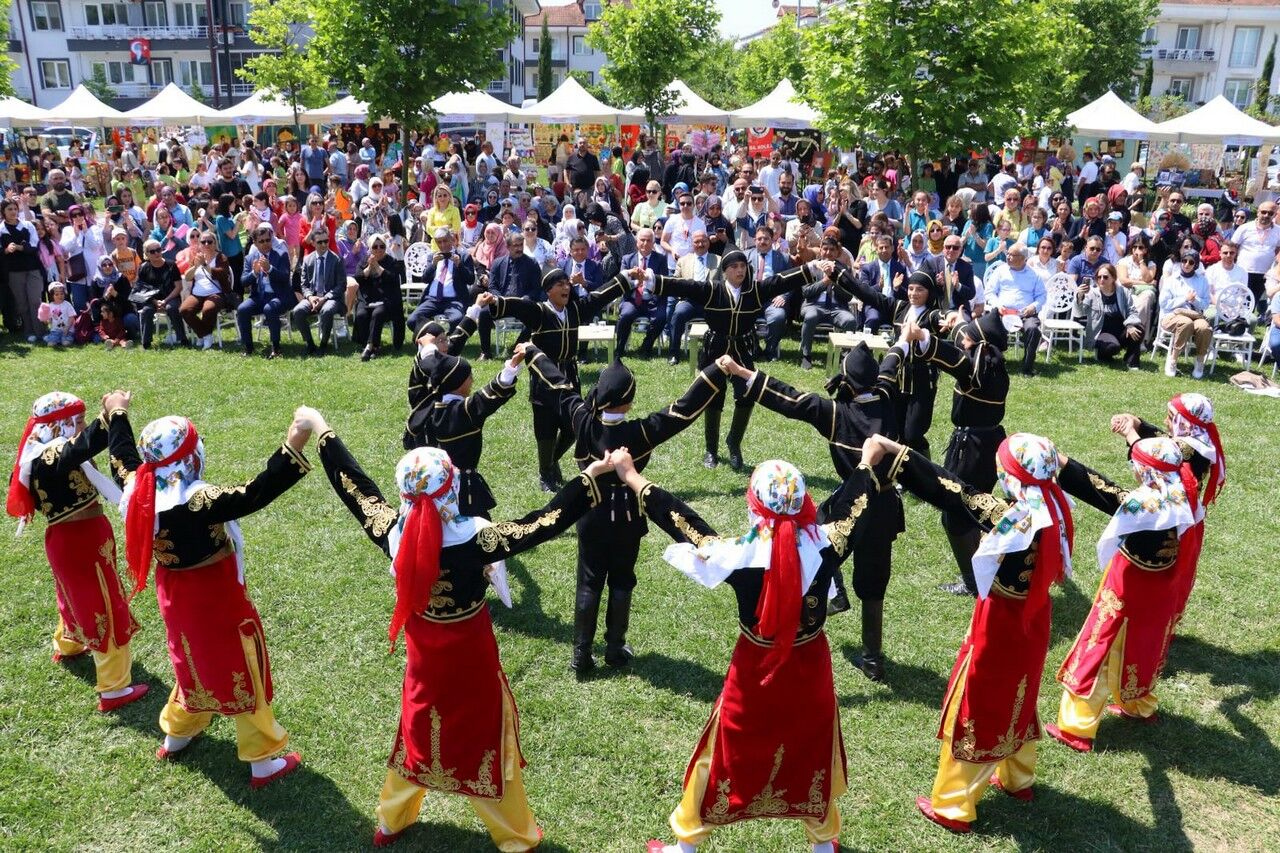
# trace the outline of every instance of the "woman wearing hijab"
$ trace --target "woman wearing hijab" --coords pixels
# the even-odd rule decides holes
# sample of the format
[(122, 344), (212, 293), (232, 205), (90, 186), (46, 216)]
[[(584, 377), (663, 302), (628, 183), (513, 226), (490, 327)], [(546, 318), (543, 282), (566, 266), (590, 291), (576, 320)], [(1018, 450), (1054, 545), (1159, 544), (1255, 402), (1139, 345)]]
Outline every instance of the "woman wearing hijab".
[(353, 205), (356, 210), (359, 210), (362, 201), (370, 192), (370, 170), (368, 165), (361, 164), (355, 167), (354, 178), (350, 187), (350, 193)]
[[(905, 345), (892, 348), (879, 366), (867, 346), (861, 343), (842, 357), (839, 372), (825, 383), (829, 398), (798, 390), (761, 371), (751, 371), (732, 361), (728, 366), (729, 373), (745, 381), (747, 397), (788, 418), (811, 424), (827, 441), (837, 476), (844, 480), (852, 477), (861, 459), (864, 440), (875, 434), (898, 436), (900, 425), (900, 368), (907, 358)], [(870, 525), (854, 557), (853, 586), (861, 605), (863, 652), (854, 659), (855, 666), (871, 680), (880, 682), (886, 679), (883, 645), (883, 605), (891, 570), (893, 541), (905, 528), (902, 503), (893, 489), (872, 494), (866, 510)], [(836, 594), (827, 604), (828, 615), (842, 612), (851, 608), (839, 565), (834, 572)], [(825, 502), (817, 511), (820, 523), (831, 517), (831, 509)]]
[(485, 272), (491, 271), (496, 261), (508, 254), (505, 235), (502, 225), (496, 222), (489, 222), (484, 229), (482, 239), (471, 251), (471, 257), (474, 263), (482, 267)]
[(391, 559), (395, 582), (395, 604), (389, 631), (392, 649), (403, 628), (407, 646), (400, 721), (377, 811), (374, 846), (387, 846), (415, 822), (427, 791), (462, 794), (488, 828), (494, 844), (503, 851), (531, 850), (543, 836), (529, 807), (523, 783), (516, 704), (501, 665), (486, 601), (486, 589), (492, 583), (503, 601), (510, 607), (504, 560), (556, 537), (598, 500), (597, 479), (613, 467), (598, 461), (567, 483), (546, 506), (514, 520), (495, 523), (462, 514), (459, 504), (460, 474), (442, 448), (422, 448), (409, 451), (395, 466), (398, 500), (390, 504), (318, 412), (303, 407), (298, 413), (319, 437), (319, 454), (334, 490), (371, 539)]
[(867, 501), (877, 491), (893, 488), (893, 470), (877, 450), (867, 449), (858, 468), (825, 504), (831, 513), (826, 524), (817, 523), (817, 510), (799, 470), (781, 459), (762, 462), (752, 474), (746, 496), (749, 529), (737, 538), (722, 537), (682, 501), (644, 478), (621, 450), (613, 457), (618, 475), (636, 493), (641, 509), (674, 539), (663, 559), (708, 589), (727, 582), (736, 596), (740, 632), (723, 688), (685, 772), (682, 799), (668, 820), (678, 843), (649, 842), (652, 853), (692, 853), (717, 827), (758, 817), (800, 820), (814, 853), (833, 853), (840, 829), (840, 815), (836, 800), (847, 786), (843, 741), (832, 676), (830, 649), (823, 629), (827, 613), (826, 600), (835, 568), (859, 542), (868, 526)]
[(468, 252), (477, 245), (483, 236), (484, 226), (479, 218), (480, 208), (476, 203), (468, 203), (463, 210), (463, 216), (458, 233), (459, 248), (464, 252)]
[(576, 216), (576, 207), (571, 204), (566, 204), (563, 209), (563, 218), (555, 227), (555, 238), (552, 245), (558, 263), (569, 257), (571, 241), (577, 237), (581, 236), (585, 237), (586, 230), (585, 222)]
[(809, 203), (815, 221), (819, 223), (826, 223), (828, 212), (822, 200), (823, 188), (821, 184), (816, 183), (807, 185), (804, 189), (802, 197)]
[[(561, 419), (568, 425), (576, 441), (574, 459), (581, 468), (619, 448), (628, 447), (639, 470), (644, 470), (656, 448), (692, 424), (709, 403), (724, 392), (724, 372), (715, 365), (707, 365), (675, 403), (644, 418), (628, 419), (636, 391), (635, 377), (619, 359), (607, 366), (585, 400), (549, 358), (533, 348), (528, 355), (533, 373), (555, 396)], [(605, 622), (606, 664), (613, 667), (628, 665), (634, 653), (626, 641), (633, 591), (637, 584), (635, 568), (642, 538), (648, 533), (648, 524), (632, 492), (615, 477), (603, 481), (600, 506), (587, 513), (577, 525), (578, 555), (574, 618), (574, 646), (570, 668), (583, 677), (596, 666), (592, 653), (597, 624), (599, 604), (606, 583), (609, 589)]]
[(1051, 440), (1027, 433), (1017, 433), (1001, 442), (997, 455), (1000, 498), (978, 490), (916, 452), (879, 438), (886, 455), (896, 454), (899, 482), (920, 499), (948, 513), (971, 515), (984, 531), (973, 560), (977, 599), (967, 634), (960, 647), (944, 699), (938, 737), (942, 742), (939, 764), (931, 795), (918, 797), (915, 804), (927, 819), (955, 833), (968, 833), (977, 813), (977, 804), (988, 784), (1019, 800), (1030, 801), (1034, 796), (1036, 741), (1042, 736), (1037, 711), (1038, 692), (1050, 641), (1051, 615), (1050, 586), (1070, 575), (1074, 533), (1071, 505), (1058, 482), (1060, 458)]
[(162, 760), (176, 757), (218, 714), (235, 719), (239, 759), (251, 765), (250, 788), (258, 789), (296, 770), (301, 760), (297, 752), (273, 758), (288, 745), (288, 732), (276, 721), (272, 709), (273, 684), (263, 625), (245, 585), (243, 538), (238, 519), (263, 509), (311, 470), (302, 452), (311, 434), (295, 417), (282, 444), (268, 459), (263, 471), (243, 485), (226, 489), (204, 482), (205, 447), (194, 425), (184, 417), (167, 416), (148, 423), (136, 444), (128, 413), (130, 394), (120, 391), (107, 401), (117, 412), (108, 423), (112, 468), (126, 475), (121, 507), (125, 517), (126, 554), (134, 595), (144, 589), (154, 562), (159, 612), (164, 622), (176, 682), (159, 720), (165, 739), (156, 756)]
[(99, 711), (109, 712), (143, 697), (149, 689), (146, 683), (131, 684), (131, 638), (140, 628), (127, 605), (116, 566), (115, 536), (99, 502), (99, 494), (112, 504), (120, 498), (119, 487), (95, 468), (92, 459), (108, 447), (108, 421), (116, 415), (116, 399), (111, 394), (104, 398), (103, 412), (90, 423), (84, 422), (85, 404), (74, 395), (55, 391), (36, 399), (19, 444), (19, 452), (10, 478), (6, 504), (7, 513), (19, 520), (19, 535), (38, 509), (46, 518), (45, 549), (53, 576), (59, 621), (53, 635), (54, 663), (92, 651), (95, 668)]
[(1091, 751), (1101, 719), (1108, 713), (1128, 719), (1154, 721), (1159, 704), (1153, 690), (1165, 663), (1169, 645), (1181, 613), (1183, 580), (1193, 576), (1200, 551), (1200, 524), (1203, 517), (1196, 479), (1183, 465), (1183, 453), (1177, 442), (1166, 437), (1142, 438), (1130, 447), (1130, 465), (1139, 487), (1127, 491), (1077, 461), (1068, 460), (1061, 476), (1063, 487), (1076, 498), (1112, 516), (1096, 547), (1103, 576), (1091, 609), (1057, 676), (1064, 688), (1056, 725), (1045, 726), (1048, 734), (1080, 753)]
[(734, 246), (733, 241), (734, 226), (723, 212), (723, 203), (720, 195), (712, 195), (707, 197), (703, 222), (709, 237), (710, 253), (721, 257)]

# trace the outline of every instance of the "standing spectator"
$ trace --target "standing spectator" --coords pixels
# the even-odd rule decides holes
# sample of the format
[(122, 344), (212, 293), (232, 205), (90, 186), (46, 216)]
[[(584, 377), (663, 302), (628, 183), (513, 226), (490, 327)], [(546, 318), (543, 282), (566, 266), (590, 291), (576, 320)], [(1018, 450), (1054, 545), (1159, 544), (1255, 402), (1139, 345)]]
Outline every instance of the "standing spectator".
[(158, 311), (164, 311), (168, 317), (175, 341), (185, 346), (187, 342), (183, 321), (179, 310), (182, 299), (182, 277), (175, 263), (164, 256), (160, 242), (150, 238), (143, 245), (144, 261), (138, 271), (137, 281), (130, 293), (130, 299), (138, 313), (142, 348), (151, 349), (155, 331), (155, 316)]
[(237, 205), (237, 196), (228, 192), (220, 195), (217, 199), (217, 212), (214, 224), (219, 243), (220, 253), (225, 257), (231, 268), (231, 279), (235, 290), (239, 293), (244, 265), (244, 248), (241, 235), (241, 227), (239, 219), (236, 215)]
[(1220, 246), (1224, 241), (1216, 219), (1213, 204), (1203, 203), (1197, 206), (1196, 215), (1196, 221), (1191, 227), (1191, 233), (1201, 241), (1201, 262), (1207, 268), (1218, 263), (1219, 259)]
[(889, 196), (890, 185), (887, 179), (881, 178), (872, 183), (871, 195), (867, 202), (867, 213), (869, 217), (879, 212), (883, 212), (888, 218), (894, 230), (895, 235), (901, 232), (902, 227), (905, 216), (901, 204)]
[[(587, 140), (583, 137), (578, 137), (574, 152), (566, 159), (565, 168), (571, 188), (575, 194), (581, 193), (588, 196), (593, 188), (596, 178), (601, 176), (601, 168), (598, 158), (589, 150)], [(578, 206), (587, 206), (580, 202)]]
[(71, 224), (71, 208), (84, 205), (83, 198), (72, 191), (68, 184), (66, 173), (60, 169), (52, 169), (47, 175), (48, 190), (45, 195), (40, 197), (40, 207), (47, 213), (52, 215), (55, 221), (61, 228)]
[(1103, 237), (1103, 260), (1107, 263), (1115, 265), (1126, 254), (1128, 239), (1127, 231), (1123, 228), (1123, 216), (1121, 212), (1112, 210), (1108, 215), (1106, 222), (1106, 231)]
[(1239, 263), (1248, 274), (1248, 284), (1257, 304), (1262, 304), (1266, 275), (1280, 242), (1280, 227), (1275, 224), (1277, 205), (1276, 201), (1266, 201), (1258, 206), (1257, 218), (1240, 226), (1235, 230), (1232, 240), (1239, 248)]
[(345, 188), (349, 171), (349, 162), (346, 154), (340, 145), (336, 140), (331, 140), (327, 145), (329, 177), (330, 181), (336, 178), (340, 183), (341, 187)]
[(73, 327), (76, 316), (75, 309), (67, 299), (66, 285), (56, 281), (49, 285), (48, 289), (50, 302), (42, 305), (40, 311), (47, 316), (47, 324), (48, 332), (45, 337), (45, 342), (55, 347), (70, 346), (74, 344), (74, 332)]
[(311, 193), (307, 198), (307, 205), (301, 225), (302, 247), (304, 257), (315, 250), (308, 237), (315, 231), (323, 228), (329, 236), (331, 247), (336, 245), (337, 225), (337, 218), (325, 209), (324, 198), (318, 193)]
[(1248, 209), (1244, 207), (1237, 207), (1232, 213), (1232, 218), (1231, 225), (1223, 230), (1223, 241), (1234, 241), (1234, 234), (1236, 230), (1245, 224), (1248, 220)]
[(663, 231), (662, 249), (672, 255), (677, 262), (685, 255), (693, 251), (693, 242), (695, 234), (706, 234), (706, 227), (702, 220), (694, 215), (694, 196), (688, 192), (683, 192), (678, 197), (679, 216), (668, 218)]
[(313, 134), (308, 137), (307, 144), (302, 146), (300, 158), (304, 176), (307, 182), (303, 189), (308, 190), (310, 186), (324, 187), (325, 172), (328, 161), (327, 150), (320, 145), (317, 137)]
[[(383, 192), (384, 184), (382, 178), (374, 176), (369, 183), (369, 192), (361, 201), (359, 206), (360, 214), (363, 224), (362, 229), (364, 233), (387, 233), (389, 229), (389, 219), (393, 215), (392, 202), (389, 194)], [(448, 193), (447, 188), (441, 187), (444, 191)]]
[(971, 206), (970, 217), (962, 233), (964, 248), (964, 256), (972, 267), (975, 280), (980, 282), (984, 279), (987, 266), (986, 254), (988, 242), (995, 235), (995, 229), (991, 221), (989, 209), (985, 203), (976, 202)]
[(72, 301), (79, 312), (87, 308), (90, 277), (97, 270), (98, 260), (104, 250), (101, 230), (91, 213), (92, 208), (85, 209), (79, 205), (74, 205), (66, 211), (71, 222), (63, 228), (60, 242), (68, 257), (68, 286)]
[(66, 282), (68, 278), (67, 256), (56, 236), (56, 232), (51, 219), (42, 216), (35, 219), (32, 224), (36, 231), (38, 239), (37, 247), (46, 282)]
[(461, 218), (459, 214), (459, 209), (451, 192), (446, 186), (440, 185), (435, 188), (432, 195), (432, 204), (423, 214), (423, 222), (426, 238), (431, 241), (432, 252), (439, 252), (440, 250), (433, 237), (442, 228), (447, 228), (455, 237), (461, 230)]
[(245, 179), (235, 173), (235, 165), (231, 158), (225, 157), (220, 160), (218, 167), (218, 176), (210, 183), (209, 190), (212, 199), (220, 199), (223, 194), (230, 193), (238, 200), (246, 195), (252, 195), (254, 191)]
[(284, 212), (277, 217), (276, 228), (278, 237), (286, 244), (291, 266), (296, 268), (301, 261), (303, 217), (300, 211), (301, 207), (297, 199), (290, 195), (284, 198)]
[(1172, 338), (1164, 368), (1165, 375), (1172, 378), (1177, 375), (1177, 355), (1194, 338), (1195, 360), (1192, 377), (1198, 379), (1204, 376), (1204, 360), (1212, 339), (1213, 330), (1205, 316), (1205, 310), (1211, 303), (1209, 284), (1200, 268), (1199, 254), (1194, 250), (1183, 250), (1178, 269), (1161, 280), (1159, 291), (1160, 327), (1171, 334)]
[(932, 207), (930, 194), (923, 190), (919, 190), (913, 194), (911, 209), (908, 213), (905, 232), (908, 236), (918, 232), (926, 232), (930, 222), (941, 219), (941, 213)]
[[(302, 265), (301, 281), (303, 298), (291, 311), (291, 320), (294, 328), (299, 330), (307, 346), (307, 354), (311, 356), (323, 355), (328, 345), (335, 317), (345, 304), (346, 278), (340, 258), (330, 250), (330, 240), (328, 232), (319, 228), (309, 235), (315, 251), (305, 259)], [(318, 315), (321, 337), (318, 349), (311, 332), (310, 324), (312, 315)]]
[(972, 192), (970, 202), (985, 204), (987, 196), (988, 179), (984, 173), (979, 170), (980, 162), (976, 157), (968, 161), (966, 171), (958, 177), (958, 190), (968, 190)]
[(38, 315), (44, 284), (44, 280), (39, 253), (39, 239), (34, 225), (18, 218), (19, 201), (11, 197), (5, 199), (0, 207), (4, 220), (0, 227), (0, 252), (3, 256), (3, 268), (6, 272), (6, 287), (7, 293), (5, 323), (11, 333), (25, 335), (28, 343), (35, 344), (43, 333)]

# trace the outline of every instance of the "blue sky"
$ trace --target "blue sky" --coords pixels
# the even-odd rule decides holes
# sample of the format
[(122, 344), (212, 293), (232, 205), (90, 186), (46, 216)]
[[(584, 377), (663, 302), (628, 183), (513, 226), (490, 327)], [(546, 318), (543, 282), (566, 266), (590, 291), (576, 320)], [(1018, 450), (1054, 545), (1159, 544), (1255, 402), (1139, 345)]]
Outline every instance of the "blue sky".
[[(760, 30), (776, 19), (776, 11), (773, 7), (771, 0), (714, 0), (722, 15), (720, 31), (723, 36), (730, 37), (743, 35)], [(541, 0), (542, 7), (565, 5), (574, 0)], [(811, 0), (808, 5), (813, 5)]]

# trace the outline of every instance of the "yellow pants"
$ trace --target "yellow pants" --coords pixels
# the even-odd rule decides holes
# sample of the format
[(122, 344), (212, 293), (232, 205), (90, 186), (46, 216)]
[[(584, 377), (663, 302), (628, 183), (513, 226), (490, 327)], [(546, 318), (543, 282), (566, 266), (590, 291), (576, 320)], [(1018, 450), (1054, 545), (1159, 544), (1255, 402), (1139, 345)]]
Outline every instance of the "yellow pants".
[[(1120, 695), (1124, 645), (1124, 629), (1113, 644), (1102, 670), (1095, 679), (1094, 687), (1088, 697), (1079, 697), (1064, 689), (1061, 699), (1058, 718), (1058, 727), (1064, 732), (1088, 739), (1095, 737), (1110, 697)], [(1118, 703), (1128, 715), (1149, 719), (1158, 710), (1158, 699), (1154, 693), (1150, 693), (1134, 701), (1122, 701)]]
[[(116, 646), (114, 641), (109, 641), (107, 652), (91, 651), (96, 671), (96, 680), (95, 691), (101, 693), (124, 689), (130, 685), (132, 659), (129, 645)], [(53, 637), (53, 645), (55, 652), (68, 657), (81, 654), (86, 650), (85, 646), (65, 636), (66, 626), (60, 616)]]
[[(701, 811), (710, 773), (715, 732), (712, 732), (696, 761), (680, 802), (670, 815), (669, 824), (678, 840), (689, 844), (698, 845), (707, 839), (715, 827), (704, 823)], [(809, 843), (816, 844), (837, 840), (841, 829), (841, 818), (836, 799), (847, 790), (847, 784), (837, 750), (833, 750), (831, 774), (832, 783), (827, 813), (820, 818), (799, 818)]]
[[(497, 848), (506, 853), (518, 853), (536, 848), (541, 836), (535, 818), (529, 807), (518, 762), (516, 761), (512, 778), (506, 779), (502, 800), (495, 800), (467, 797), (469, 804), (485, 824)], [(417, 820), (427, 789), (405, 779), (393, 770), (388, 770), (376, 812), (378, 822), (384, 831), (392, 834), (400, 832)]]
[[(288, 745), (288, 733), (276, 720), (270, 705), (266, 700), (261, 673), (256, 663), (257, 653), (253, 637), (241, 637), (245, 646), (246, 660), (252, 683), (257, 710), (232, 716), (236, 724), (238, 756), (241, 761), (252, 762), (269, 759)], [(177, 702), (178, 690), (176, 684), (159, 718), (160, 729), (167, 735), (184, 738), (193, 737), (203, 731), (211, 722), (214, 712), (190, 713)]]
[(1031, 787), (1035, 783), (1036, 741), (1030, 741), (1012, 755), (1000, 761), (983, 763), (972, 763), (955, 759), (952, 752), (952, 737), (961, 702), (962, 691), (967, 679), (967, 668), (960, 675), (945, 712), (943, 730), (946, 734), (941, 745), (939, 765), (931, 793), (931, 804), (936, 814), (949, 819), (970, 822), (976, 819), (978, 801), (986, 790), (993, 771), (1006, 791), (1017, 792)]

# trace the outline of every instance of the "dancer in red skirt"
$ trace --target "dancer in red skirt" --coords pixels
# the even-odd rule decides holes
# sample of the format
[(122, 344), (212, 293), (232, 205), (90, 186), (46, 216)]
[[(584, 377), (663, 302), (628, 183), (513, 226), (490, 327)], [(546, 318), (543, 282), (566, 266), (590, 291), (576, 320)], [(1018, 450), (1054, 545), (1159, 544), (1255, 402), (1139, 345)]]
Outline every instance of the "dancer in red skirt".
[(490, 582), (510, 607), (504, 560), (555, 537), (601, 501), (596, 478), (613, 467), (601, 459), (562, 487), (547, 506), (512, 521), (495, 522), (459, 514), (459, 472), (440, 448), (411, 449), (396, 465), (398, 504), (390, 504), (318, 412), (303, 407), (298, 414), (319, 437), (320, 458), (334, 490), (374, 542), (391, 558), (397, 596), (389, 633), (393, 647), (402, 628), (406, 634), (407, 652), (400, 721), (377, 811), (374, 846), (387, 846), (416, 821), (427, 790), (464, 795), (487, 827), (495, 845), (502, 851), (527, 851), (537, 846), (543, 836), (529, 807), (523, 785), (518, 710), (500, 663), (485, 596)]
[[(1198, 558), (1200, 510), (1194, 475), (1184, 469), (1182, 448), (1172, 438), (1139, 439), (1131, 448), (1131, 465), (1140, 486), (1127, 492), (1073, 459), (1068, 462), (1061, 476), (1063, 488), (1078, 499), (1113, 515), (1098, 544), (1098, 557), (1103, 576), (1091, 610), (1057, 677), (1064, 687), (1057, 724), (1045, 726), (1051, 736), (1077, 751), (1090, 751), (1104, 711), (1127, 718), (1153, 721), (1159, 704), (1153, 690), (1162, 669), (1180, 613), (1187, 578), (1194, 576), (1194, 561)], [(1117, 704), (1107, 705), (1108, 697), (1115, 697)]]
[(311, 469), (302, 452), (311, 434), (294, 422), (283, 445), (270, 456), (263, 471), (243, 485), (225, 489), (204, 482), (205, 447), (192, 423), (185, 418), (169, 416), (150, 422), (143, 430), (137, 446), (127, 414), (129, 395), (122, 391), (111, 396), (120, 412), (111, 418), (109, 426), (112, 466), (127, 473), (124, 499), (127, 556), (135, 594), (145, 587), (152, 563), (156, 563), (156, 589), (176, 682), (159, 721), (166, 738), (156, 757), (172, 759), (209, 725), (214, 713), (235, 719), (239, 759), (251, 763), (251, 788), (259, 788), (294, 771), (301, 762), (297, 752), (273, 758), (287, 746), (288, 734), (271, 712), (272, 679), (262, 623), (245, 586), (243, 540), (237, 520), (269, 505)]
[[(989, 784), (1020, 800), (1032, 800), (1035, 779), (1036, 743), (1041, 734), (1037, 710), (1038, 693), (1050, 640), (1051, 614), (1049, 587), (1069, 572), (1074, 532), (1070, 504), (1056, 481), (1060, 457), (1049, 439), (1021, 432), (1005, 439), (997, 449), (998, 482), (1008, 500), (977, 491), (914, 451), (907, 451), (898, 478), (905, 489), (947, 513), (967, 514), (985, 530), (972, 560), (978, 595), (969, 629), (957, 655), (944, 701), (938, 737), (943, 743), (931, 796), (918, 797), (915, 803), (926, 818), (953, 832), (968, 833), (977, 815), (977, 803)], [(890, 452), (896, 452), (897, 444), (877, 439)]]
[(1182, 450), (1182, 476), (1185, 483), (1190, 483), (1189, 476), (1196, 482), (1196, 488), (1188, 488), (1188, 496), (1197, 491), (1199, 498), (1196, 528), (1181, 539), (1181, 547), (1195, 550), (1195, 559), (1188, 559), (1188, 571), (1176, 581), (1177, 613), (1180, 620), (1194, 585), (1195, 573), (1203, 543), (1205, 509), (1215, 502), (1217, 496), (1226, 483), (1226, 456), (1214, 417), (1213, 405), (1208, 398), (1198, 393), (1178, 394), (1170, 400), (1165, 421), (1165, 432), (1131, 414), (1119, 414), (1112, 418), (1111, 429), (1124, 437), (1131, 449), (1139, 439), (1166, 435), (1174, 439)]
[(663, 559), (706, 587), (728, 583), (736, 594), (741, 631), (723, 688), (685, 772), (683, 798), (668, 820), (678, 843), (649, 842), (650, 852), (690, 853), (719, 826), (756, 818), (799, 819), (815, 853), (833, 853), (841, 827), (836, 798), (846, 790), (846, 764), (827, 640), (823, 629), (835, 570), (866, 530), (867, 504), (875, 492), (893, 488), (891, 461), (864, 447), (862, 462), (825, 506), (827, 523), (816, 524), (816, 507), (797, 468), (786, 462), (774, 459), (756, 466), (746, 495), (750, 528), (739, 538), (722, 538), (686, 504), (639, 475), (625, 450), (610, 455), (618, 474), (636, 493), (643, 513), (675, 539)]
[(130, 639), (140, 629), (125, 600), (117, 571), (114, 533), (98, 499), (100, 495), (113, 503), (121, 496), (117, 486), (93, 466), (92, 458), (108, 447), (107, 420), (115, 413), (108, 409), (86, 426), (84, 402), (72, 395), (54, 391), (36, 400), (19, 445), (18, 457), (11, 476), (6, 503), (8, 513), (19, 519), (19, 534), (37, 510), (46, 517), (45, 548), (54, 579), (59, 620), (53, 636), (55, 663), (91, 651), (95, 664), (99, 711), (112, 711), (147, 694), (148, 684), (131, 684)]

